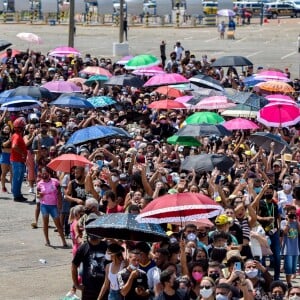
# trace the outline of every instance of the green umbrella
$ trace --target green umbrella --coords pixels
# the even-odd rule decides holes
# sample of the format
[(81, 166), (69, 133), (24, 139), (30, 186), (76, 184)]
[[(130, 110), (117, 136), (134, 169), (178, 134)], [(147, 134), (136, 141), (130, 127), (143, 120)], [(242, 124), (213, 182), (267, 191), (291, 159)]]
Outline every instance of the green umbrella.
[(87, 101), (91, 103), (94, 107), (98, 108), (99, 107), (103, 107), (115, 104), (117, 102), (111, 98), (107, 96), (98, 96), (96, 97), (92, 97), (87, 99)]
[(144, 55), (140, 55), (136, 56), (130, 60), (129, 60), (125, 66), (126, 69), (130, 69), (133, 70), (148, 67), (157, 65), (161, 62), (155, 56), (146, 54)]
[(110, 78), (104, 75), (93, 75), (95, 76), (91, 76), (88, 80), (86, 80), (84, 84), (87, 86), (93, 86), (91, 85), (97, 82), (99, 82), (99, 83), (107, 81)]
[(187, 118), (185, 121), (186, 124), (199, 124), (203, 123), (212, 124), (217, 124), (221, 123), (225, 121), (219, 114), (213, 112), (209, 112), (203, 111), (205, 112), (197, 112)]
[(186, 146), (201, 146), (201, 144), (196, 138), (188, 136), (181, 136), (173, 135), (167, 139), (167, 142), (170, 144), (176, 144)]

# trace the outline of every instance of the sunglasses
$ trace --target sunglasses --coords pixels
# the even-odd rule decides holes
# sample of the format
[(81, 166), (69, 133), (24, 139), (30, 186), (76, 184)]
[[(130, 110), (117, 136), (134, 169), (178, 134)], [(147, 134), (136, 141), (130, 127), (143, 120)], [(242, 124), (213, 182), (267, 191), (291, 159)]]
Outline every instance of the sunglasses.
[(200, 286), (200, 289), (209, 289), (213, 286)]
[(294, 293), (290, 293), (289, 296), (291, 296), (298, 295), (296, 296), (300, 297), (300, 293), (298, 293), (292, 292)]

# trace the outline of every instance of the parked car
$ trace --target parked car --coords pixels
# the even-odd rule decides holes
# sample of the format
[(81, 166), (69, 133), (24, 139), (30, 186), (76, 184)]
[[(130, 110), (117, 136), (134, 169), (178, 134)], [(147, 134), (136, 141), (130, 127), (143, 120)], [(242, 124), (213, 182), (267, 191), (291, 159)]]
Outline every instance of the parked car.
[(275, 3), (269, 3), (265, 5), (264, 15), (268, 18), (270, 19), (271, 18), (275, 19), (278, 17), (287, 16), (292, 17), (292, 18), (297, 16), (297, 12), (295, 8), (290, 4), (286, 3), (277, 2)]

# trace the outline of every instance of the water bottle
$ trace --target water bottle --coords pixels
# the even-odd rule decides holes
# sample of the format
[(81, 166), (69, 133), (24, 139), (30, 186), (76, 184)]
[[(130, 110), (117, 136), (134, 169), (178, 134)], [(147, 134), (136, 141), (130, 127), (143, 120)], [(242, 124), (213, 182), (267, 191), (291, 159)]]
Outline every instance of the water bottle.
[(46, 264), (48, 262), (44, 259), (39, 259), (39, 262), (42, 264)]

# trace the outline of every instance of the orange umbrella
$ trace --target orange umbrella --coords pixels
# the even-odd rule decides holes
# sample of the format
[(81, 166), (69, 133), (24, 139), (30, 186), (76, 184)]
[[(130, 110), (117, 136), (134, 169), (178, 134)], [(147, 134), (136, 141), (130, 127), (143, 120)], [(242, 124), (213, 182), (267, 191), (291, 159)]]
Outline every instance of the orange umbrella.
[(169, 98), (177, 98), (183, 96), (183, 93), (179, 90), (178, 89), (167, 86), (163, 86), (159, 87), (154, 91), (160, 94), (166, 95)]
[(285, 93), (292, 93), (295, 91), (292, 86), (287, 83), (282, 81), (270, 80), (271, 81), (263, 82), (262, 82), (256, 85), (257, 86), (258, 86), (260, 90), (269, 91), (267, 92)]
[(112, 77), (112, 74), (106, 69), (101, 67), (93, 66), (89, 66), (85, 68), (81, 71), (79, 72), (85, 73), (91, 75), (104, 75), (108, 77)]
[[(21, 51), (14, 49), (12, 51), (12, 57), (13, 57), (21, 53)], [(6, 52), (5, 52), (1, 54), (0, 57), (1, 59), (5, 57), (7, 57), (7, 56)]]
[(158, 101), (155, 101), (149, 104), (148, 107), (148, 108), (157, 109), (186, 109), (186, 106), (183, 104), (179, 102), (177, 102), (173, 100), (162, 100)]

